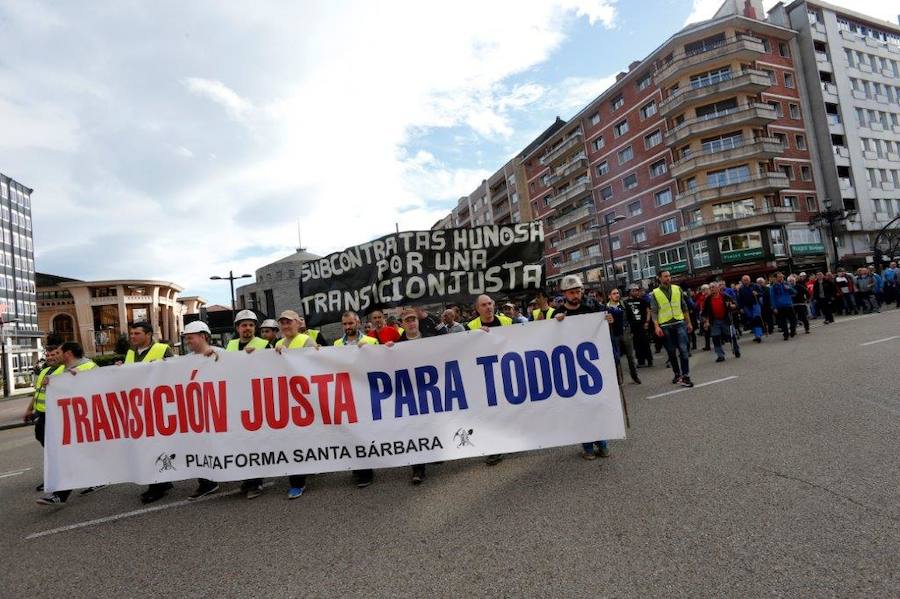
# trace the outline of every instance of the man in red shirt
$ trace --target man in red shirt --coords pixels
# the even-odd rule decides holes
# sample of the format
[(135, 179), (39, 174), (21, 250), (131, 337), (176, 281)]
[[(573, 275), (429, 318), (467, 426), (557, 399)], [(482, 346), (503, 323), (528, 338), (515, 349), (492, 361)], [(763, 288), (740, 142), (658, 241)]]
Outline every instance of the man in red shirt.
[(369, 314), (368, 319), (375, 328), (369, 335), (376, 338), (383, 345), (389, 342), (396, 342), (400, 337), (400, 332), (394, 327), (386, 325), (385, 317), (382, 311), (376, 310)]
[(731, 340), (733, 353), (737, 359), (741, 355), (736, 336), (732, 334), (732, 328), (731, 315), (736, 306), (734, 300), (721, 292), (721, 284), (715, 282), (709, 285), (709, 295), (705, 301), (701, 313), (705, 327), (709, 332), (717, 357), (716, 362), (725, 362), (725, 355), (722, 345), (723, 338)]

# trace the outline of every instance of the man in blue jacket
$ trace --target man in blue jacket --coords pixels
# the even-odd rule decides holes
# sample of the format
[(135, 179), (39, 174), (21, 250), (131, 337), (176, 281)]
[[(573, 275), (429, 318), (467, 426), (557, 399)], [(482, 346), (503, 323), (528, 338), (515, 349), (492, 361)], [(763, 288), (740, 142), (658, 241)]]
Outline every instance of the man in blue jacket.
[(792, 286), (785, 282), (784, 274), (780, 272), (776, 272), (776, 281), (769, 286), (769, 291), (772, 309), (773, 313), (782, 332), (784, 340), (794, 337), (796, 333), (797, 320), (793, 307), (793, 297), (796, 292)]

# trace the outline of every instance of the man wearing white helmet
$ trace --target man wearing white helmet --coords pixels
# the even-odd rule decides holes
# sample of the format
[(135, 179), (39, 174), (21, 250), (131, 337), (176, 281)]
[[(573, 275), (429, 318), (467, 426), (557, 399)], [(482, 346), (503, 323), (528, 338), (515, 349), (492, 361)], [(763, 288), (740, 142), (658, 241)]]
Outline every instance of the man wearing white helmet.
[(260, 337), (267, 342), (267, 348), (274, 348), (278, 340), (279, 326), (276, 320), (272, 319), (266, 319), (259, 325)]
[[(617, 308), (611, 308), (600, 303), (588, 303), (583, 301), (583, 284), (579, 276), (573, 275), (565, 275), (561, 281), (560, 288), (564, 295), (564, 302), (556, 308), (553, 318), (561, 323), (568, 316), (575, 316), (585, 314), (598, 313), (602, 311), (606, 312), (606, 321), (611, 324), (615, 322), (611, 311), (616, 310), (624, 316), (624, 310)], [(609, 453), (608, 445), (606, 439), (582, 443), (582, 457), (587, 460), (595, 460), (597, 456), (608, 457)], [(613, 344), (612, 349), (614, 357), (614, 362), (618, 364), (618, 348)]]
[[(224, 353), (224, 349), (211, 345), (211, 331), (205, 322), (197, 320), (186, 325), (183, 332), (184, 336), (184, 343), (191, 353), (197, 355), (211, 357), (217, 360), (220, 353)], [(220, 489), (217, 482), (201, 478), (198, 482), (198, 487), (187, 499), (193, 501), (214, 493)]]
[(244, 309), (238, 312), (235, 318), (234, 323), (238, 336), (230, 340), (226, 347), (226, 351), (245, 351), (250, 354), (257, 349), (264, 349), (268, 347), (269, 342), (256, 336), (257, 317), (253, 311)]

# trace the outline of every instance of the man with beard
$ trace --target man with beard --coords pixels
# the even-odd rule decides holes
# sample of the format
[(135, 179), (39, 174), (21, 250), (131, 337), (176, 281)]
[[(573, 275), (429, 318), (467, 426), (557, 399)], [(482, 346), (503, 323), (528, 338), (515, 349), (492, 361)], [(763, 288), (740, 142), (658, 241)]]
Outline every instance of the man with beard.
[(648, 335), (650, 316), (650, 305), (643, 297), (640, 285), (632, 284), (629, 289), (629, 296), (622, 301), (625, 308), (626, 319), (631, 332), (633, 344), (637, 359), (638, 367), (646, 366), (651, 368), (653, 364), (653, 356)]

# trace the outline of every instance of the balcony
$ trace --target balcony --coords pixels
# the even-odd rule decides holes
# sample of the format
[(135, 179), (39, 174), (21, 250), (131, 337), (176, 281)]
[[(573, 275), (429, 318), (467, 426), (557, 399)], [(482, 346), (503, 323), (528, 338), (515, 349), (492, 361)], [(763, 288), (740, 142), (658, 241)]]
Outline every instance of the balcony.
[(677, 209), (685, 209), (704, 202), (716, 200), (721, 200), (736, 196), (756, 193), (777, 191), (789, 187), (789, 178), (782, 173), (768, 172), (763, 175), (719, 186), (713, 185), (700, 186), (691, 191), (676, 195), (675, 201)]
[(583, 269), (599, 264), (601, 260), (600, 255), (590, 255), (586, 257), (574, 260), (563, 261), (558, 269), (561, 274), (575, 271)]
[(796, 222), (798, 218), (799, 209), (790, 207), (767, 207), (753, 213), (729, 218), (724, 218), (710, 222), (692, 222), (681, 228), (682, 238), (687, 239), (692, 239), (710, 235), (736, 231), (743, 229), (773, 224), (784, 224)]
[(495, 203), (503, 199), (507, 198), (509, 194), (509, 188), (505, 183), (500, 186), (496, 188), (490, 189), (489, 193), (490, 193), (491, 202)]
[(590, 180), (586, 178), (585, 181), (577, 182), (563, 191), (558, 193), (550, 199), (549, 204), (550, 207), (555, 208), (569, 202), (581, 197), (585, 194), (590, 192), (591, 188)]
[(556, 251), (560, 251), (568, 249), (587, 243), (598, 243), (599, 239), (595, 231), (586, 231), (581, 233), (580, 233), (558, 240), (555, 246)]
[(839, 178), (839, 185), (841, 193), (841, 198), (851, 199), (855, 199), (856, 195), (855, 188), (850, 178)]
[(768, 159), (781, 154), (784, 148), (783, 144), (776, 138), (760, 138), (727, 148), (719, 148), (712, 150), (707, 150), (693, 154), (674, 163), (671, 170), (673, 177), (681, 177), (696, 170), (709, 168), (732, 161), (750, 158)]
[(545, 166), (554, 164), (564, 157), (575, 148), (580, 147), (582, 143), (582, 135), (581, 131), (575, 131), (558, 146), (539, 159), (540, 164)]
[(739, 106), (734, 109), (684, 121), (666, 133), (665, 140), (668, 146), (678, 145), (691, 137), (703, 134), (710, 134), (735, 128), (741, 126), (762, 126), (777, 119), (775, 109), (767, 104), (754, 104), (747, 106)]
[(834, 103), (838, 103), (838, 91), (836, 85), (832, 83), (825, 82), (821, 82), (821, 86), (823, 94), (823, 99), (828, 102)]
[(588, 163), (583, 151), (567, 163), (556, 170), (555, 174), (550, 177), (549, 182), (551, 186), (556, 186), (577, 174), (581, 173), (587, 169)]
[(771, 86), (771, 82), (767, 74), (757, 70), (748, 69), (735, 75), (730, 75), (726, 78), (703, 86), (679, 89), (661, 102), (659, 109), (660, 114), (664, 116), (683, 108), (685, 105), (699, 101), (712, 102), (734, 94), (738, 92), (744, 92), (755, 95)]
[(654, 80), (658, 86), (665, 88), (685, 70), (691, 69), (713, 60), (745, 61), (750, 63), (765, 53), (765, 48), (761, 40), (747, 36), (742, 36), (726, 40), (718, 45), (712, 46), (696, 52), (675, 54), (672, 59), (654, 73)]
[(594, 211), (592, 206), (583, 206), (558, 217), (553, 220), (552, 227), (557, 230), (569, 225), (573, 224), (590, 217), (593, 217)]

